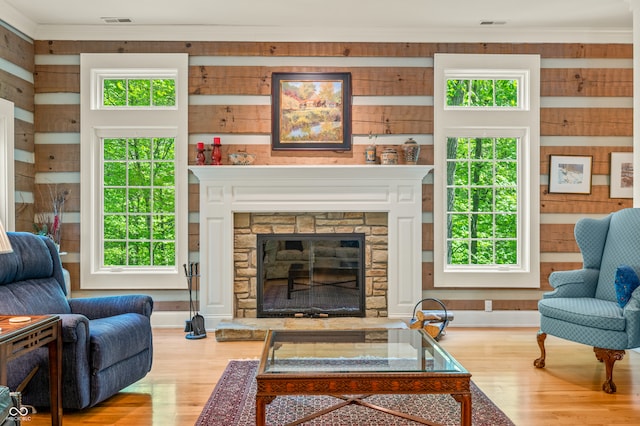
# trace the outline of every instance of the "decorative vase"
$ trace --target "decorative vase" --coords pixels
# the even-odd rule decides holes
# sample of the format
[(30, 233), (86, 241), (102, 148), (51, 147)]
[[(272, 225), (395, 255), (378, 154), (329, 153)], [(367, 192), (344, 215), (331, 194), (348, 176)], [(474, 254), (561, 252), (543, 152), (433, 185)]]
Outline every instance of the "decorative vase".
[(376, 162), (376, 146), (374, 145), (370, 145), (366, 147), (365, 152), (365, 163), (368, 164), (375, 164)]
[(404, 156), (406, 164), (413, 164), (411, 165), (417, 164), (421, 147), (413, 138), (410, 138), (404, 143), (403, 148)]
[(381, 154), (381, 164), (384, 165), (397, 165), (398, 163), (398, 154), (396, 150), (392, 148), (385, 148)]

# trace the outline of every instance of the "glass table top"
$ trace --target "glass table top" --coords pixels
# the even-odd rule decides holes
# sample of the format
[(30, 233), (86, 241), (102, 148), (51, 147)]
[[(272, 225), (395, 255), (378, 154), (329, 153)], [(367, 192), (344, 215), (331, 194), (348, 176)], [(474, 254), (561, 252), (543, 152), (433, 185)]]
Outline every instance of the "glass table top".
[(282, 330), (270, 330), (267, 335), (260, 373), (270, 374), (341, 373), (371, 372), (390, 373), (422, 373), (426, 372), (441, 373), (469, 373), (433, 339), (423, 331), (410, 329), (385, 329), (383, 330), (306, 330), (302, 331)]

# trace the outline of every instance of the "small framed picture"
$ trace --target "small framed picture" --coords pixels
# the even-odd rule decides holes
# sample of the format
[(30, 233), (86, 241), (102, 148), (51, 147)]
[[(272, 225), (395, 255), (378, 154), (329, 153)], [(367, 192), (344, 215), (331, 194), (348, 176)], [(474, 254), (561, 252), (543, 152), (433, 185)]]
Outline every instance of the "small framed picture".
[(633, 152), (612, 152), (610, 158), (610, 198), (633, 198)]
[(564, 193), (587, 194), (591, 194), (592, 156), (576, 156), (550, 155), (549, 186), (549, 193)]

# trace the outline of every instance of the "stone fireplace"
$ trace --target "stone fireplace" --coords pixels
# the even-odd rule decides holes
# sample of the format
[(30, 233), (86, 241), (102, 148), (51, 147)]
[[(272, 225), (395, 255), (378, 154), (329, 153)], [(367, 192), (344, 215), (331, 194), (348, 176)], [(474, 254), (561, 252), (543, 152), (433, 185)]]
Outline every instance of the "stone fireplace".
[(382, 212), (281, 212), (277, 213), (236, 213), (234, 217), (234, 253), (235, 275), (234, 298), (235, 304), (234, 315), (239, 318), (264, 317), (318, 317), (351, 316), (387, 317), (387, 214)]
[[(422, 299), (422, 240), (421, 236), (422, 218), (422, 180), (433, 167), (409, 165), (387, 166), (357, 165), (297, 165), (291, 166), (194, 166), (189, 168), (200, 180), (200, 271), (201, 275), (200, 312), (213, 327), (221, 320), (248, 314), (238, 309), (240, 304), (236, 295), (239, 286), (251, 294), (251, 275), (255, 278), (255, 268), (247, 267), (244, 273), (248, 279), (237, 280), (236, 224), (247, 217), (244, 213), (330, 213), (340, 215), (355, 213), (383, 213), (386, 218), (387, 245), (386, 260), (386, 315), (391, 318), (408, 318), (417, 300)], [(367, 315), (380, 315), (378, 309), (375, 314), (368, 311)]]

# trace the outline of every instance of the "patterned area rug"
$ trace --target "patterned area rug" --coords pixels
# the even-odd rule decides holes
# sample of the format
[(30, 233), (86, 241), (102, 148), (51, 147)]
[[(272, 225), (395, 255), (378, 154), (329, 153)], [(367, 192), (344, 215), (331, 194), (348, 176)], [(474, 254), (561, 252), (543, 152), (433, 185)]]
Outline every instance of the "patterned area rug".
[[(256, 383), (255, 377), (259, 361), (230, 361), (197, 421), (196, 426), (222, 425), (227, 426), (255, 426), (255, 405)], [(368, 402), (409, 414), (425, 418), (430, 421), (444, 425), (458, 425), (460, 421), (460, 404), (448, 395), (374, 395), (366, 399)], [(283, 425), (343, 401), (332, 396), (292, 396), (275, 398), (267, 407), (267, 425)], [(418, 423), (357, 405), (349, 405), (303, 424), (316, 426), (337, 425), (402, 426), (418, 425)], [(510, 426), (515, 424), (471, 381), (472, 399), (472, 425), (477, 426)]]

